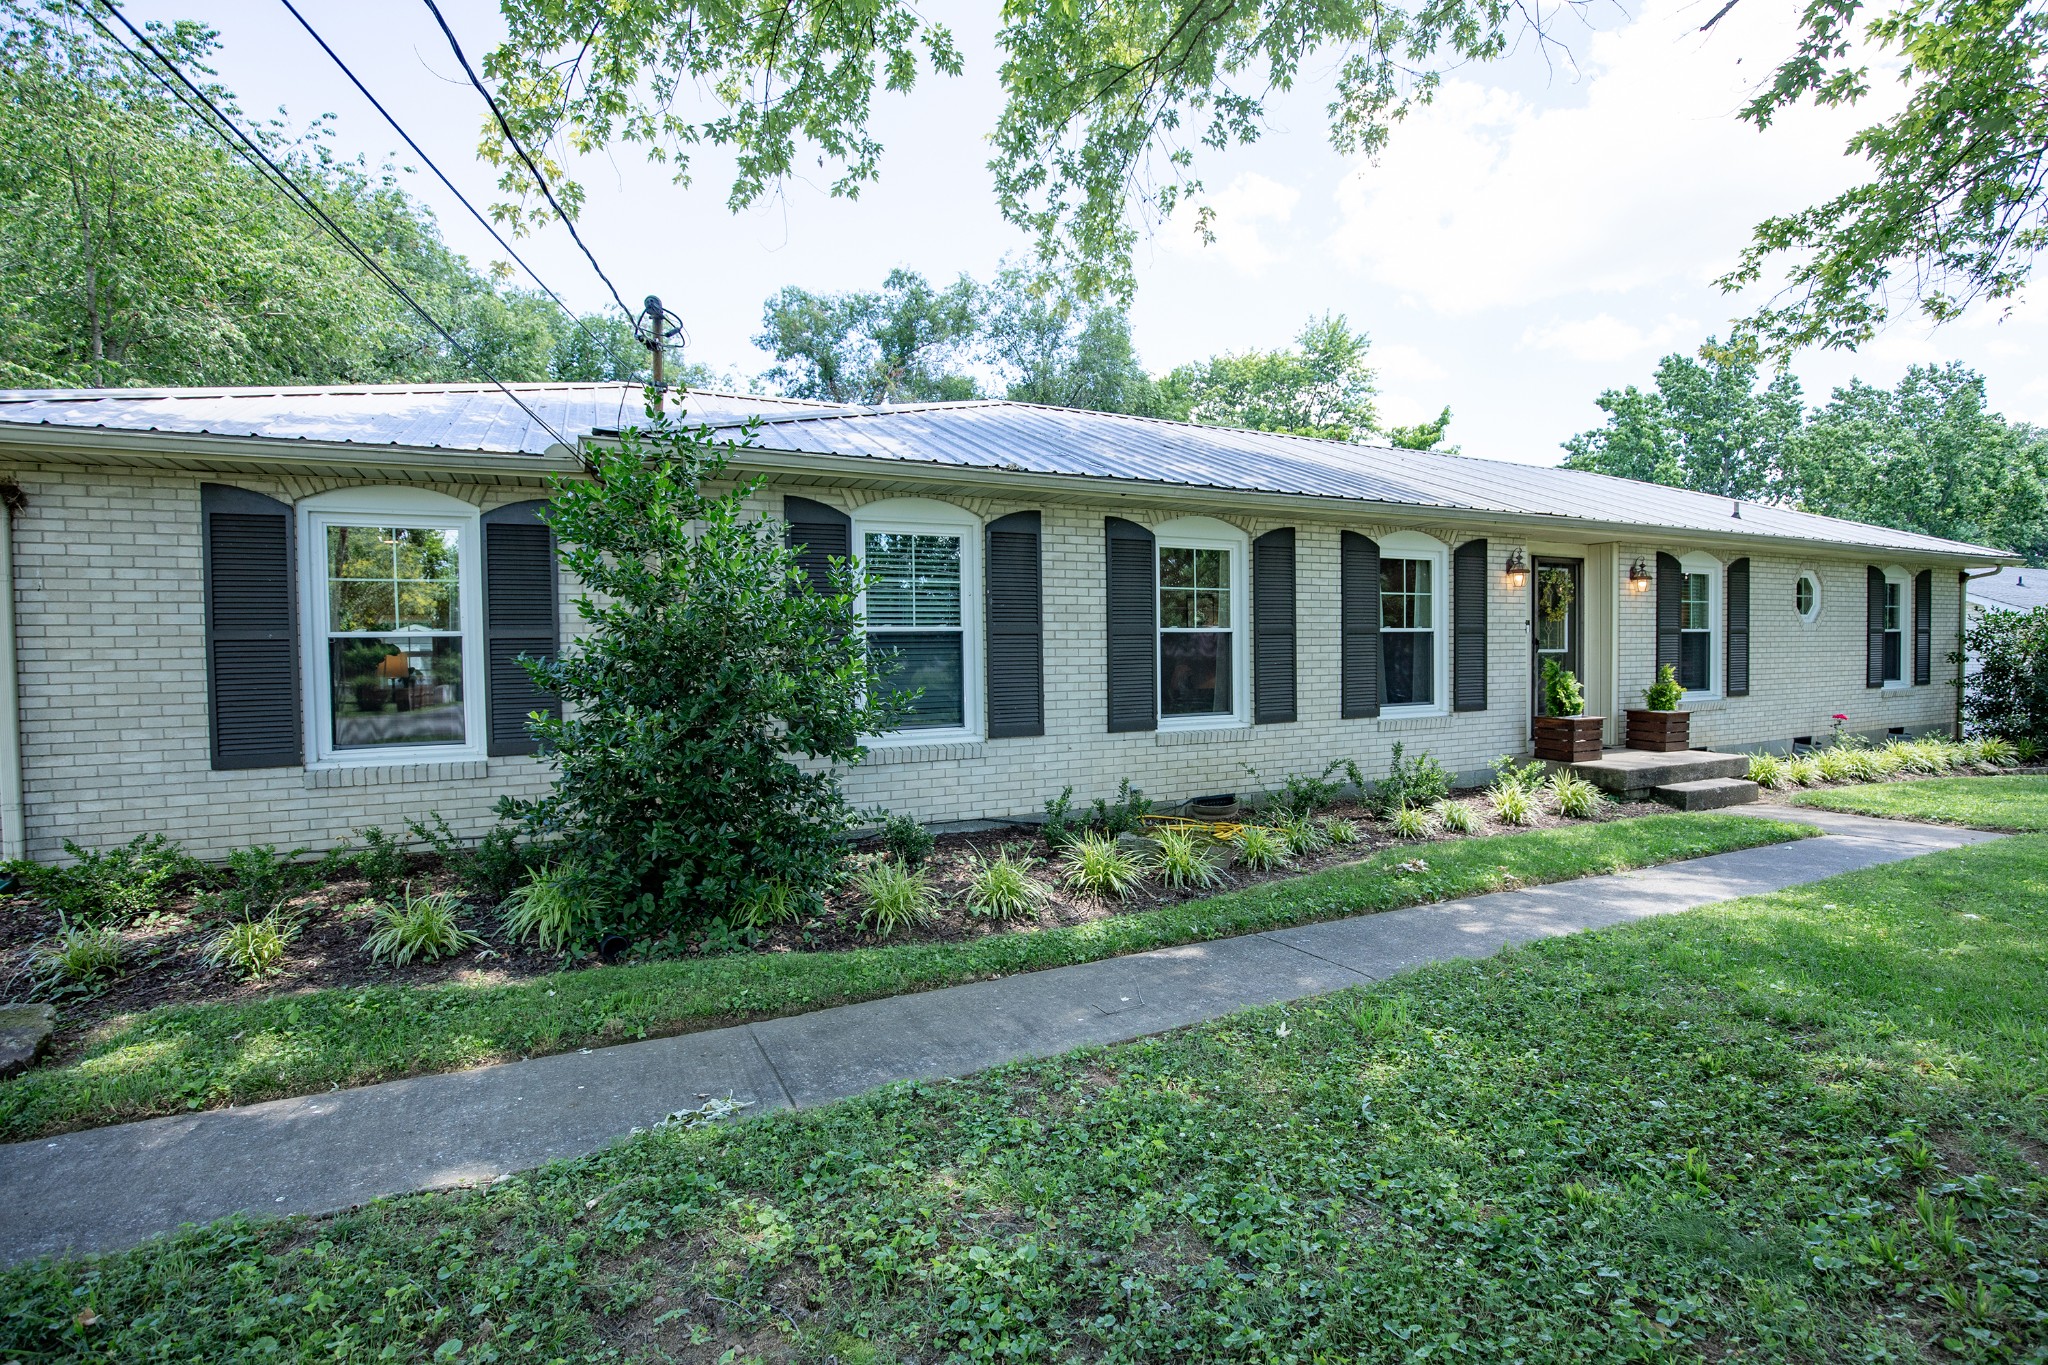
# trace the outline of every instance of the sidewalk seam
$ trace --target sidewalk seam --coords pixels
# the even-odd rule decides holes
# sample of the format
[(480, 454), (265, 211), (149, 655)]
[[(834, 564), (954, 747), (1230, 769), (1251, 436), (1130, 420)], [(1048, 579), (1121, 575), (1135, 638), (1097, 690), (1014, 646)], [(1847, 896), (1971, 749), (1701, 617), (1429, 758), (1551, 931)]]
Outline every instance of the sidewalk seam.
[[(1358, 977), (1361, 982), (1372, 982), (1381, 980), (1348, 964), (1312, 951), (1278, 937), (1289, 930), (1276, 930), (1259, 931), (1258, 936), (1318, 961), (1338, 968)], [(1312, 926), (1304, 925), (1298, 927), (1307, 928)]]
[(772, 1056), (768, 1051), (754, 1023), (748, 1023), (745, 1027), (749, 1038), (754, 1042), (759, 1054), (771, 1073), (786, 1105), (792, 1111), (798, 1108), (795, 1099)]

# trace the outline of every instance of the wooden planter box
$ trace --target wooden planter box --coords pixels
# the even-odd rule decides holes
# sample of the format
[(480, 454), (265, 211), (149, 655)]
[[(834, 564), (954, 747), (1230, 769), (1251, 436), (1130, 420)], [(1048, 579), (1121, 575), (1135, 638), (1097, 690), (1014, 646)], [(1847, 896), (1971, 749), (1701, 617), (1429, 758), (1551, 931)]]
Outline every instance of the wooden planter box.
[(1630, 708), (1626, 712), (1625, 744), (1628, 749), (1656, 752), (1679, 752), (1689, 748), (1689, 711), (1660, 711)]
[(1581, 716), (1563, 717), (1539, 716), (1534, 718), (1534, 755), (1539, 759), (1567, 763), (1597, 760), (1602, 753), (1604, 716)]

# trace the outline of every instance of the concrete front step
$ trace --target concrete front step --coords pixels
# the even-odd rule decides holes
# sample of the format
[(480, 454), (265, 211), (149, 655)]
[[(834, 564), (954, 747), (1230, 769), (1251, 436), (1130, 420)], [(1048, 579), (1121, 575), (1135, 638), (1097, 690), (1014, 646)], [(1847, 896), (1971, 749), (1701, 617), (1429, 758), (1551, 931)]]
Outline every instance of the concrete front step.
[(1741, 778), (1719, 777), (1660, 785), (1651, 791), (1656, 799), (1684, 811), (1702, 811), (1755, 802), (1759, 799), (1760, 789), (1756, 783)]
[(1604, 750), (1600, 758), (1568, 765), (1572, 771), (1622, 799), (1643, 799), (1658, 787), (1715, 779), (1744, 777), (1748, 769), (1749, 755), (1720, 753), (1702, 750), (1655, 752), (1625, 749)]

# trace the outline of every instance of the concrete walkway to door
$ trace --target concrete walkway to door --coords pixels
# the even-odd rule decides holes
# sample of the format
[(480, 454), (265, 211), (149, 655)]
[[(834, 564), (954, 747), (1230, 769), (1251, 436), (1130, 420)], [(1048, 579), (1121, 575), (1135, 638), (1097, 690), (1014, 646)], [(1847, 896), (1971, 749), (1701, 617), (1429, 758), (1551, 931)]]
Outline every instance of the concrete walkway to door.
[(1136, 1038), (1252, 1007), (1328, 993), (1427, 963), (1489, 955), (1506, 946), (1675, 912), (1999, 836), (1963, 830), (1772, 806), (1757, 813), (1816, 824), (1825, 836), (1651, 868), (1168, 949), (728, 1028), (292, 1099), (116, 1126), (0, 1147), (0, 1264), (52, 1253), (116, 1250), (187, 1223), (229, 1215), (325, 1213), (384, 1196), (481, 1181), (595, 1150), (674, 1111), (727, 1095), (753, 1104), (748, 1113), (824, 1104), (892, 1081), (966, 1074), (1007, 1062)]

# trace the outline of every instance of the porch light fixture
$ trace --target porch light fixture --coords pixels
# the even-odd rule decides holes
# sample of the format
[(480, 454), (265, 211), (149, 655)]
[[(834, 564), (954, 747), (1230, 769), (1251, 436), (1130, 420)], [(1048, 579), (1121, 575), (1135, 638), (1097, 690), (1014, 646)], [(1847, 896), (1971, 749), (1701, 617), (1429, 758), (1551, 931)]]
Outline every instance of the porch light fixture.
[(1647, 591), (1652, 581), (1652, 576), (1644, 560), (1638, 557), (1632, 564), (1628, 573), (1628, 585), (1631, 591), (1639, 593)]
[(1518, 547), (1510, 551), (1503, 570), (1511, 587), (1519, 588), (1525, 585), (1527, 577), (1527, 563), (1522, 549)]

